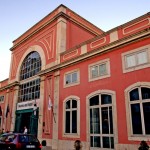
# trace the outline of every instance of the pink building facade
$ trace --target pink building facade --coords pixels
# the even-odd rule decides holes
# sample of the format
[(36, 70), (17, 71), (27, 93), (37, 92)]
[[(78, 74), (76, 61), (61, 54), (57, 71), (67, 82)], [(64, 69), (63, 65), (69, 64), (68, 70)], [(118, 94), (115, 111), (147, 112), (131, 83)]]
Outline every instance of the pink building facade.
[(10, 74), (8, 79), (0, 82), (0, 128), (9, 131), (22, 132), (23, 127), (27, 126), (29, 132), (38, 136), (40, 140), (47, 140), (47, 145), (53, 149), (64, 150), (74, 149), (74, 140), (80, 140), (82, 144), (82, 149), (91, 150), (137, 150), (140, 141), (144, 140), (148, 142), (150, 139), (150, 75), (150, 13), (145, 14), (122, 25), (105, 32), (83, 18), (65, 6), (61, 5), (53, 11), (14, 41), (13, 46), (10, 50), (12, 51)]

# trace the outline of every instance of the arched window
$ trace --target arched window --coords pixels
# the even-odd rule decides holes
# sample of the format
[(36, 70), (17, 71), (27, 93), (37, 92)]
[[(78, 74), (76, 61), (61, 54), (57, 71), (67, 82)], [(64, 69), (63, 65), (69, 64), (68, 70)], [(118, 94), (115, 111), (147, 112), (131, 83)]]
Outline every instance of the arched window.
[(150, 135), (150, 117), (149, 119), (150, 113), (150, 88), (148, 87), (137, 87), (133, 89), (129, 92), (129, 97), (130, 115), (131, 116), (130, 118), (132, 134), (135, 135)]
[(65, 106), (65, 133), (77, 133), (78, 124), (77, 123), (77, 115), (78, 117), (77, 112), (77, 105), (78, 107), (77, 102), (77, 100), (73, 99), (69, 99), (71, 100), (66, 101)]
[(31, 53), (27, 55), (27, 56), (23, 62), (21, 67), (20, 80), (24, 80), (33, 76), (37, 74), (41, 69), (41, 59), (39, 54), (37, 53), (39, 52), (31, 52)]
[(113, 118), (112, 98), (112, 95), (100, 93), (100, 94), (95, 95), (90, 98), (89, 101), (89, 111), (90, 135), (90, 147), (97, 148), (103, 148), (114, 149), (114, 141)]
[(36, 53), (35, 51), (30, 53), (29, 53), (24, 60), (21, 67), (20, 76), (21, 83), (20, 85), (18, 99), (19, 102), (25, 101), (38, 99), (40, 96), (40, 79), (37, 75), (36, 77), (37, 73), (41, 70), (41, 60), (40, 56), (37, 51)]

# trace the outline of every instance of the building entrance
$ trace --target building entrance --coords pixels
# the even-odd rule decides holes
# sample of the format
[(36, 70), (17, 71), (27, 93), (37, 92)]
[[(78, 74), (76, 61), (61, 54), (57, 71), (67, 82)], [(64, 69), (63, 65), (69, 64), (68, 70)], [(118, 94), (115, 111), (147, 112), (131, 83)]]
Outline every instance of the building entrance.
[(38, 126), (38, 109), (35, 116), (35, 112), (34, 114), (33, 109), (29, 109), (27, 110), (22, 110), (16, 111), (16, 115), (15, 128), (15, 132), (23, 133), (25, 125), (27, 127), (28, 131), (28, 133), (33, 134), (37, 136)]

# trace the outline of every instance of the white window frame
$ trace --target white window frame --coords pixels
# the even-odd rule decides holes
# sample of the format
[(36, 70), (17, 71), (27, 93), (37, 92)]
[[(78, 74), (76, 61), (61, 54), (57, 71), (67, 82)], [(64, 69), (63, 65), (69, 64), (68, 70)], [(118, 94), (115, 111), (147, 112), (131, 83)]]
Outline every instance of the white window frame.
[[(142, 135), (136, 135), (132, 133), (132, 126), (131, 115), (130, 111), (131, 113), (130, 104), (133, 103), (137, 103), (133, 101), (134, 102), (130, 102), (130, 99), (129, 92), (137, 88), (145, 87), (150, 88), (150, 82), (139, 82), (137, 83), (136, 83), (130, 86), (126, 89), (125, 90), (125, 95), (126, 109), (127, 123), (128, 139), (128, 140), (135, 141), (133, 140), (141, 141), (141, 139), (146, 140), (144, 141), (148, 141), (150, 140), (150, 136), (148, 135), (140, 134)], [(141, 120), (143, 123), (144, 118), (140, 118), (143, 120)], [(144, 100), (144, 102), (147, 102), (147, 100)]]
[[(110, 59), (108, 59), (110, 58), (106, 59), (93, 63), (88, 66), (89, 74), (89, 82), (92, 81), (93, 81), (105, 78), (110, 77)], [(98, 73), (98, 76), (93, 78), (92, 75), (92, 70), (91, 72), (92, 67), (97, 66), (98, 66), (98, 69), (100, 65), (104, 65), (102, 64), (106, 64), (106, 74), (100, 75)]]
[[(62, 134), (63, 137), (74, 138), (79, 138), (80, 136), (80, 98), (76, 96), (73, 95), (68, 97), (64, 100), (63, 105), (63, 136)], [(77, 102), (77, 133), (65, 133), (65, 127), (66, 123), (65, 125), (66, 121), (65, 122), (66, 119), (66, 113), (65, 112), (66, 108), (65, 105), (66, 107), (66, 102), (70, 100), (76, 100)]]
[[(124, 53), (122, 53), (122, 63), (123, 73), (125, 73), (141, 69), (145, 68), (150, 67), (150, 43), (149, 45), (143, 46), (136, 49), (134, 49)], [(147, 62), (139, 64), (138, 54), (142, 52), (145, 52), (146, 54), (146, 56)], [(128, 56), (133, 56), (135, 59), (135, 64), (134, 66), (130, 66), (128, 67), (127, 61), (127, 57), (130, 57)]]
[[(70, 71), (65, 73), (64, 76), (64, 87), (68, 87), (73, 86), (80, 84), (80, 70), (78, 69), (74, 69), (76, 70), (72, 70)], [(75, 82), (72, 81), (72, 77), (71, 80), (70, 84), (69, 82), (68, 84), (66, 78), (68, 75), (71, 75), (71, 78), (74, 73), (77, 73), (77, 81)]]
[[(114, 134), (113, 132), (114, 136), (114, 143), (118, 143), (118, 132), (117, 121), (117, 117), (116, 102), (116, 93), (115, 91), (107, 90), (97, 90), (99, 91), (95, 91), (89, 94), (86, 98), (86, 106), (87, 108), (86, 112), (87, 116), (86, 117), (87, 133), (87, 141), (90, 142), (90, 111), (89, 113), (90, 108), (90, 104), (89, 102), (90, 98), (96, 95), (106, 94), (111, 95), (112, 99), (112, 105), (111, 103), (112, 108), (113, 118), (113, 128)], [(96, 146), (94, 149), (94, 147), (90, 147), (90, 149), (95, 150), (97, 150)], [(107, 149), (105, 148), (97, 148), (100, 149)], [(106, 106), (111, 106), (108, 104), (106, 104)]]

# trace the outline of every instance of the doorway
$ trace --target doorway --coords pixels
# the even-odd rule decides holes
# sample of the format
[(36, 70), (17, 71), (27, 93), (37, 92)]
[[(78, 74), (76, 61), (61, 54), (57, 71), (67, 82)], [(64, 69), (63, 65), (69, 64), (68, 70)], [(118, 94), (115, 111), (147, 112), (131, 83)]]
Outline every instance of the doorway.
[(28, 109), (30, 110), (22, 110), (16, 111), (16, 115), (15, 128), (15, 132), (22, 133), (23, 133), (24, 129), (24, 126), (26, 126), (28, 130), (28, 133), (33, 134), (37, 136), (38, 126), (38, 109), (36, 115), (34, 115), (33, 109)]

